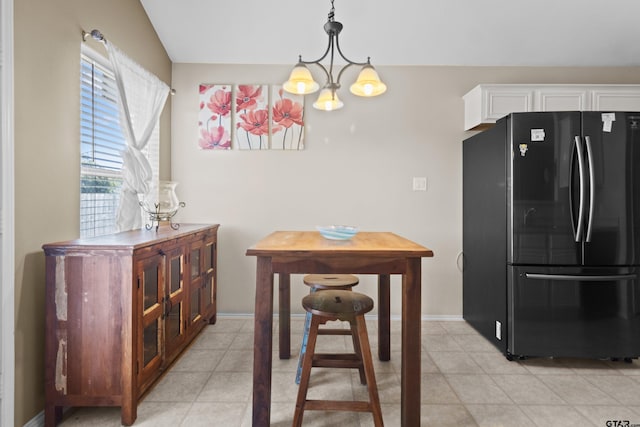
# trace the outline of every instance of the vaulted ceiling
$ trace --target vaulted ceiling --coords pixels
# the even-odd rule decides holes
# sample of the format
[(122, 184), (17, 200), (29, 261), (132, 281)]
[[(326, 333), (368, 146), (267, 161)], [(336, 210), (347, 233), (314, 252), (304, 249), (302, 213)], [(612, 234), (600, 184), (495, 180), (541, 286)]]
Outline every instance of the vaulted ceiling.
[[(369, 55), (373, 65), (442, 65), (587, 66), (640, 66), (640, 0), (398, 0), (385, 2), (381, 0), (335, 0), (335, 20), (344, 24), (339, 43), (345, 55), (354, 61), (364, 61)], [(327, 37), (323, 29), (332, 2), (328, 0), (140, 0), (171, 60), (176, 63), (293, 64), (301, 54), (305, 60), (316, 60), (326, 49)]]

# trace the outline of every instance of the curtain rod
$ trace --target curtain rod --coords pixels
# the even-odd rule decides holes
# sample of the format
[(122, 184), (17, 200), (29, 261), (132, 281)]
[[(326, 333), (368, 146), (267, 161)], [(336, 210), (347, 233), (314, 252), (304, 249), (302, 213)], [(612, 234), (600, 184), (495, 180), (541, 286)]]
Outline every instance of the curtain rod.
[[(100, 31), (94, 28), (91, 32), (87, 32), (83, 30), (82, 31), (82, 36), (83, 42), (87, 42), (87, 37), (90, 36), (94, 39), (101, 42), (105, 44), (108, 43), (106, 39)], [(170, 92), (171, 96), (176, 94), (176, 90), (172, 88), (170, 88)]]
[(88, 36), (90, 36), (94, 39), (98, 41), (100, 41), (106, 44), (107, 42), (106, 38), (103, 35), (99, 30), (95, 29), (94, 29), (89, 33), (85, 32), (87, 31), (82, 30), (82, 35), (83, 41), (87, 42), (86, 41)]

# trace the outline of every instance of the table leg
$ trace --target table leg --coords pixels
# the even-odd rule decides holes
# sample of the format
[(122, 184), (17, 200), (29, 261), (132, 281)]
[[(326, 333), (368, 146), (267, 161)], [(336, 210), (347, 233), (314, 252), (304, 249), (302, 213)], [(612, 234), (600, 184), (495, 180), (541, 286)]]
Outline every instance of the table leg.
[(279, 273), (279, 355), (280, 359), (289, 359), (291, 354), (290, 337), (290, 274)]
[(378, 318), (379, 322), (378, 327), (378, 346), (379, 360), (384, 361), (390, 361), (390, 276), (387, 274), (382, 274), (378, 276)]
[(257, 257), (257, 263), (254, 329), (254, 354), (253, 377), (253, 427), (268, 427), (270, 423), (272, 354), (273, 304), (273, 271), (270, 257)]
[(401, 426), (406, 427), (420, 427), (420, 418), (421, 346), (421, 258), (408, 258), (407, 263), (407, 271), (403, 277), (402, 292), (402, 350), (401, 385)]

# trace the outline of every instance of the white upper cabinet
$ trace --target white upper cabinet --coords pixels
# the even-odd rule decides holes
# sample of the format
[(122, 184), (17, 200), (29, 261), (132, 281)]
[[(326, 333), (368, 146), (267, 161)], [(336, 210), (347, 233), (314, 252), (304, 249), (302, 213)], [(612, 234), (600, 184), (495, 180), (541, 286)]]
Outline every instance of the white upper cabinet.
[(529, 84), (525, 85), (515, 84), (483, 84), (477, 86), (463, 96), (465, 108), (465, 130), (478, 130), (489, 126), (494, 123), (500, 118), (512, 112), (547, 111), (640, 111), (640, 85), (551, 85)]

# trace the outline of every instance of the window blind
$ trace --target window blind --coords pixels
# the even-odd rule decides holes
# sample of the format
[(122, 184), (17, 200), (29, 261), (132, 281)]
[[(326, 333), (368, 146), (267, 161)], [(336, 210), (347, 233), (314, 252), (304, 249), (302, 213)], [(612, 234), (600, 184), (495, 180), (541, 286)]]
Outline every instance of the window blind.
[[(116, 218), (122, 182), (122, 153), (126, 147), (126, 141), (121, 129), (118, 102), (118, 91), (114, 75), (109, 64), (102, 56), (83, 46), (81, 57), (80, 84), (81, 88), (80, 99), (80, 144), (81, 162), (80, 237), (90, 237), (116, 232)], [(150, 161), (153, 172), (153, 180), (157, 182), (159, 173), (159, 127), (157, 123), (153, 134), (144, 152)]]

